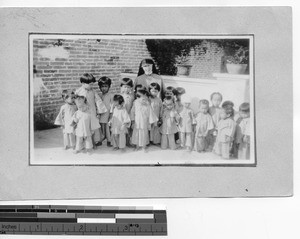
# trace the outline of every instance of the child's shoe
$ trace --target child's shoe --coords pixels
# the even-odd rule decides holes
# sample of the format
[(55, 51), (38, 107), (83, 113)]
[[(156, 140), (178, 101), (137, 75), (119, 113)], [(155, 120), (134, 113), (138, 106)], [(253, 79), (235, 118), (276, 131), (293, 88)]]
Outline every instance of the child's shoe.
[(119, 150), (119, 147), (114, 147), (113, 150), (115, 151)]
[(95, 146), (101, 146), (102, 144), (102, 142), (100, 141), (98, 142), (97, 143), (96, 141)]
[(107, 141), (107, 147), (112, 147), (112, 146), (111, 142)]

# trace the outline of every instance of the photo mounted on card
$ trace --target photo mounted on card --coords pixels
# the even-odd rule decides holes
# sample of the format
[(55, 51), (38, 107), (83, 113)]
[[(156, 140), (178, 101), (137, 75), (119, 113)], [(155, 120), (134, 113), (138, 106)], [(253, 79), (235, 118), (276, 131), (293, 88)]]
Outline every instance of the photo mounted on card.
[(53, 34), (29, 33), (31, 109), (31, 146), (30, 165), (149, 165), (190, 165), (194, 166), (209, 165), (236, 165), (255, 166), (254, 79), (253, 65), (254, 53), (254, 35), (147, 35)]
[(0, 181), (0, 200), (50, 199), (179, 197), (238, 197), (291, 196), (293, 192), (292, 123), (293, 116), (292, 77), (292, 12), (290, 7), (201, 7), (195, 8), (12, 8), (0, 9), (0, 69), (2, 80), (2, 134)]

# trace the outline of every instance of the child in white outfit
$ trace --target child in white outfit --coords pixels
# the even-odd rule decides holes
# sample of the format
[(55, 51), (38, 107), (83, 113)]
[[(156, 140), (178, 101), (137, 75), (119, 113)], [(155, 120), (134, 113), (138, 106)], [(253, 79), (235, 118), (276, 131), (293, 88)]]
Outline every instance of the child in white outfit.
[(222, 107), (220, 114), (221, 119), (218, 124), (217, 127), (217, 133), (216, 142), (214, 148), (214, 152), (218, 155), (225, 159), (229, 159), (230, 157), (230, 151), (231, 147), (234, 137), (236, 128), (236, 124), (234, 120), (232, 119), (234, 112), (233, 108), (231, 106), (227, 105), (226, 107)]
[(126, 144), (126, 140), (127, 128), (129, 128), (131, 122), (130, 117), (124, 105), (124, 99), (122, 95), (116, 94), (113, 98), (114, 105), (112, 117), (109, 123), (111, 125), (112, 139), (114, 150), (122, 149), (124, 152)]
[(54, 124), (56, 125), (60, 125), (62, 127), (63, 131), (64, 149), (72, 148), (75, 149), (75, 134), (74, 127), (72, 124), (72, 118), (77, 109), (76, 105), (74, 103), (74, 98), (75, 96), (73, 90), (63, 90), (62, 93), (62, 97), (65, 102), (65, 104), (61, 107), (58, 115), (55, 120)]
[[(121, 95), (123, 96), (124, 100), (124, 106), (129, 116), (133, 105), (134, 97), (134, 95), (132, 91), (133, 86), (133, 82), (132, 79), (128, 78), (123, 78), (121, 81), (120, 88), (121, 86)], [(132, 134), (132, 130), (131, 126), (128, 130), (128, 132), (126, 135), (126, 146), (128, 147), (132, 147), (130, 141)]]
[(76, 96), (75, 102), (77, 106), (78, 110), (74, 113), (73, 117), (73, 121), (76, 125), (75, 127), (76, 143), (76, 147), (74, 153), (78, 153), (79, 152), (84, 148), (86, 149), (89, 154), (91, 154), (91, 151), (93, 147), (92, 134), (93, 130), (95, 130), (98, 126), (92, 119), (92, 115), (90, 110), (86, 103), (88, 102), (84, 96)]
[(179, 123), (178, 126), (180, 134), (180, 142), (181, 148), (186, 148), (187, 150), (191, 150), (193, 145), (192, 140), (193, 125), (196, 124), (195, 117), (194, 119), (194, 114), (190, 107), (191, 103), (191, 98), (190, 96), (185, 94), (181, 97), (181, 101), (183, 105), (183, 108), (178, 112), (180, 117)]
[(195, 118), (196, 124), (195, 140), (194, 145), (194, 150), (200, 153), (203, 152), (207, 151), (208, 147), (208, 139), (207, 139), (209, 131), (213, 129), (214, 128), (213, 121), (210, 114), (208, 114), (209, 104), (210, 103), (206, 100), (204, 99), (199, 101), (199, 111)]
[(242, 103), (239, 108), (239, 114), (241, 118), (241, 122), (239, 124), (239, 129), (237, 132), (236, 136), (236, 140), (238, 144), (238, 159), (250, 159), (250, 108), (249, 103)]
[(158, 120), (157, 116), (154, 113), (150, 104), (148, 97), (148, 91), (143, 87), (139, 89), (138, 89), (136, 93), (137, 99), (134, 101), (133, 106), (131, 110), (131, 120), (133, 125), (132, 144), (136, 145), (136, 146), (135, 150), (139, 150), (140, 147), (142, 147), (146, 153), (147, 151), (147, 147), (146, 147), (149, 143), (149, 130), (151, 129), (151, 125), (157, 122)]
[(83, 96), (86, 98), (87, 102), (87, 106), (88, 106), (91, 113), (92, 120), (94, 125), (98, 127), (93, 131), (93, 141), (96, 147), (97, 146), (101, 145), (101, 140), (100, 125), (99, 120), (97, 117), (98, 114), (101, 114), (107, 112), (107, 110), (103, 102), (97, 93), (92, 88), (93, 83), (96, 82), (95, 78), (92, 74), (86, 73), (81, 77), (80, 76), (80, 81), (82, 85), (80, 88), (75, 91), (75, 94), (79, 96)]

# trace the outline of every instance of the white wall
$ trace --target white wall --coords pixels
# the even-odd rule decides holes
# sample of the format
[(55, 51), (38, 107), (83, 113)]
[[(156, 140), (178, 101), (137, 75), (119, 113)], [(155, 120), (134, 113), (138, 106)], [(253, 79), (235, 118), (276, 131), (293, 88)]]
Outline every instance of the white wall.
[[(192, 99), (191, 107), (196, 113), (198, 110), (199, 100), (204, 99), (210, 100), (210, 95), (214, 92), (220, 92), (223, 96), (223, 101), (227, 100), (231, 100), (234, 104), (237, 111), (239, 106), (242, 102), (250, 102), (250, 98), (249, 75), (243, 75), (221, 74), (217, 73), (213, 75), (215, 79), (202, 79), (194, 78), (179, 76), (168, 76), (162, 75), (164, 82), (165, 86), (181, 87), (185, 88), (187, 94), (191, 95)], [(134, 80), (136, 78), (136, 74), (132, 74), (122, 73), (120, 78), (128, 77)]]

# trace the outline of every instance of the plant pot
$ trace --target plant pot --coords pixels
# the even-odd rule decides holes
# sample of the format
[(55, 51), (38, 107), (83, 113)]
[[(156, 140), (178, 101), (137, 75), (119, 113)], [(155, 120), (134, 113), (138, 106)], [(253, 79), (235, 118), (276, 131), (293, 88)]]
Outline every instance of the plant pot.
[(230, 74), (244, 74), (247, 68), (247, 64), (231, 64), (227, 63), (226, 65), (227, 71)]
[(192, 65), (177, 65), (177, 75), (180, 76), (187, 76), (191, 73), (190, 72)]

